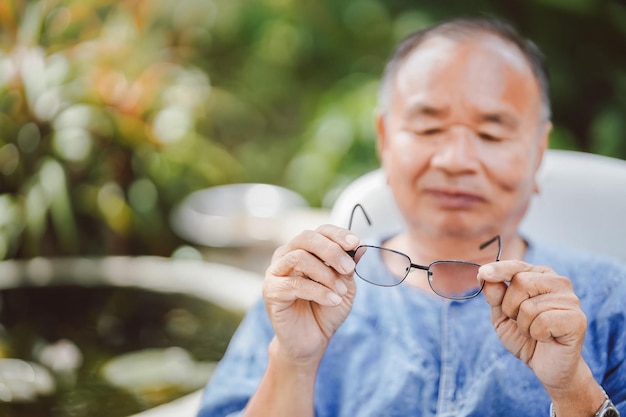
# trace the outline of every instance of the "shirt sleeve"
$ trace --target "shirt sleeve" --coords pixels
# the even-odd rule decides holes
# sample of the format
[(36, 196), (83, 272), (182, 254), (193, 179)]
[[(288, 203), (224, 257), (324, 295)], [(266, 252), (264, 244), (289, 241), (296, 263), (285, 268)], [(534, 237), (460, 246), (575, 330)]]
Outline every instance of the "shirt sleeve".
[(598, 361), (595, 368), (597, 372), (597, 379), (622, 415), (626, 415), (626, 331), (626, 272), (626, 268), (619, 267), (615, 268), (611, 265), (607, 268), (597, 267), (601, 279), (595, 279), (592, 286), (596, 301), (595, 315), (589, 318), (588, 336), (595, 352), (595, 357)]
[(259, 301), (246, 315), (234, 335), (224, 356), (220, 362), (205, 389), (197, 417), (236, 417), (241, 415), (249, 399), (256, 390), (266, 368), (268, 357), (268, 346), (274, 334), (262, 301)]
[[(601, 384), (606, 392), (622, 415), (626, 417), (626, 312), (626, 291), (621, 291), (621, 296), (616, 290), (609, 298), (613, 302), (606, 307), (612, 312), (609, 320), (611, 327), (611, 334), (608, 340), (607, 363), (606, 373)], [(626, 281), (626, 273), (621, 277)]]

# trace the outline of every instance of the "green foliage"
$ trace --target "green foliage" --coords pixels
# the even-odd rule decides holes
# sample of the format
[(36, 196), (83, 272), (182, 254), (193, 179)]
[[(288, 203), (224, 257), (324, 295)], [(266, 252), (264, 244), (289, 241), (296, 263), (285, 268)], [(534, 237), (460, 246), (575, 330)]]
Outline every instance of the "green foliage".
[(408, 0), (255, 0), (39, 0), (6, 0), (0, 3), (0, 258), (42, 255), (134, 253), (169, 254), (179, 243), (167, 227), (170, 208), (193, 190), (231, 182), (266, 182), (290, 187), (305, 195), (312, 205), (329, 205), (340, 188), (357, 175), (377, 166), (374, 119), (378, 78), (395, 43), (411, 31), (437, 20), (458, 15), (495, 14), (512, 22), (546, 52), (550, 69), (555, 132), (552, 146), (593, 151), (626, 158), (626, 5), (618, 0), (535, 0), (531, 1), (463, 0), (413, 2)]
[(169, 209), (192, 190), (241, 179), (242, 168), (233, 155), (217, 142), (210, 140), (200, 128), (208, 110), (211, 88), (207, 74), (189, 63), (193, 31), (202, 31), (213, 17), (209, 10), (192, 2), (170, 2), (60, 1), (35, 2), (7, 1), (0, 8), (3, 31), (0, 53), (0, 181), (4, 205), (10, 208), (0, 217), (0, 257), (71, 254), (127, 253), (131, 252), (170, 253), (174, 244), (166, 226)]

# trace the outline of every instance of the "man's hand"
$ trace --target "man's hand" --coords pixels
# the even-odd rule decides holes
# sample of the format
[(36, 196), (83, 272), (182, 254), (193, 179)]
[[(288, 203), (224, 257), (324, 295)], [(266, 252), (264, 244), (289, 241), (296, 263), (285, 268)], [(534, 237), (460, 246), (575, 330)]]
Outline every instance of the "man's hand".
[(353, 278), (355, 261), (345, 252), (356, 248), (360, 243), (359, 239), (346, 229), (330, 225), (320, 226), (316, 231), (305, 231), (277, 250), (267, 271), (264, 283), (263, 293), (268, 313), (276, 334), (277, 347), (283, 359), (290, 360), (299, 365), (316, 364), (321, 358), (329, 340), (350, 312), (356, 291), (356, 287)]
[(549, 267), (531, 265), (521, 261), (511, 260), (487, 264), (480, 268), (477, 279), (485, 281), (484, 295), (491, 308), (491, 316), (494, 329), (505, 347), (513, 354), (529, 366), (543, 384), (558, 410), (557, 415), (593, 415), (603, 400), (603, 395), (582, 356), (582, 348), (587, 326), (587, 320), (569, 279), (558, 275)]
[(558, 387), (570, 381), (575, 374), (580, 361), (583, 342), (587, 323), (578, 298), (575, 294), (569, 280), (558, 275), (548, 267), (531, 265), (520, 261), (502, 261), (482, 266), (477, 277), (485, 281), (484, 294), (491, 307), (492, 322), (499, 337), (507, 349), (531, 368), (544, 385)]
[(317, 369), (330, 339), (351, 311), (356, 290), (353, 278), (355, 262), (345, 251), (355, 249), (361, 241), (348, 230), (326, 224), (315, 231), (305, 231), (275, 251), (271, 265), (267, 268), (263, 289), (263, 295), (270, 320), (276, 334), (269, 347), (269, 359), (266, 371), (257, 390), (246, 406), (245, 415), (251, 417), (272, 415), (276, 417), (289, 416), (314, 417), (314, 394)]

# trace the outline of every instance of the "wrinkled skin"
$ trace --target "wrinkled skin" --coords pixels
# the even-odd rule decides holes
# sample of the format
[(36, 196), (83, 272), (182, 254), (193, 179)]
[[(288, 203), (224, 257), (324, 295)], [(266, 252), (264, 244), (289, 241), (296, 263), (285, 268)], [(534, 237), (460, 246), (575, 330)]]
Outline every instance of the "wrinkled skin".
[(346, 252), (356, 247), (360, 242), (358, 238), (347, 231), (327, 224), (314, 231), (303, 232), (288, 243), (276, 250), (271, 266), (267, 270), (264, 288), (264, 297), (266, 305), (284, 354), (296, 360), (320, 359), (323, 352), (333, 334), (349, 314), (356, 292), (356, 288), (353, 278), (355, 262)]

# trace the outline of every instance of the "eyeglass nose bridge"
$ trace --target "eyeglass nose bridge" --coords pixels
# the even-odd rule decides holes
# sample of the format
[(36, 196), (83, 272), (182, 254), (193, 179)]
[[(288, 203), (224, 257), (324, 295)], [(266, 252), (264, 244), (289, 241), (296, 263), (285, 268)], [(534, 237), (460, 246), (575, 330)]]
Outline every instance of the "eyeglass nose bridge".
[(407, 274), (411, 272), (413, 269), (417, 269), (421, 270), (426, 271), (429, 276), (433, 274), (432, 273), (430, 270), (430, 266), (433, 264), (427, 266), (416, 264), (415, 264), (411, 262), (409, 267), (407, 267)]

